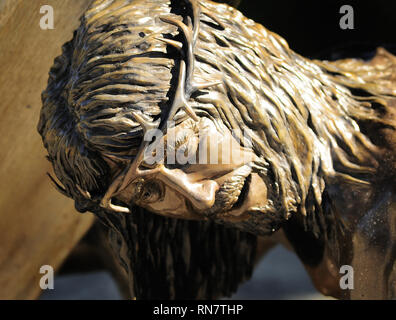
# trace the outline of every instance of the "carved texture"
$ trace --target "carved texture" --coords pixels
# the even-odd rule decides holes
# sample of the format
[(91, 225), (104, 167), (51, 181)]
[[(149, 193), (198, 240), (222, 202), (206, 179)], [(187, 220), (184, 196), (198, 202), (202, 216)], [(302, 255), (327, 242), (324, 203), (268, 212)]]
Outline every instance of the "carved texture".
[[(137, 282), (143, 274), (144, 264), (158, 259), (163, 281), (169, 284), (159, 296), (179, 297), (182, 286), (176, 270), (187, 252), (173, 242), (186, 240), (186, 233), (201, 234), (193, 228), (203, 228), (204, 242), (194, 247), (210, 257), (218, 244), (242, 238), (247, 244), (248, 235), (207, 223), (173, 221), (139, 213), (128, 216), (100, 209), (99, 204), (111, 182), (109, 169), (103, 157), (124, 169), (135, 158), (142, 140), (143, 129), (135, 114), (143, 115), (146, 122), (163, 120), (177, 97), (177, 89), (186, 78), (178, 77), (184, 62), (188, 76), (198, 83), (221, 80), (221, 84), (211, 88), (200, 88), (191, 95), (190, 108), (180, 109), (177, 115), (180, 119), (193, 113), (222, 122), (231, 129), (247, 132), (253, 143), (253, 149), (262, 161), (256, 165), (269, 188), (269, 206), (251, 214), (251, 219), (235, 226), (253, 233), (270, 232), (296, 212), (304, 216), (305, 227), (318, 236), (327, 232), (327, 224), (335, 218), (324, 214), (323, 202), (326, 185), (336, 181), (353, 185), (369, 185), (378, 167), (381, 150), (359, 127), (366, 122), (394, 128), (396, 123), (382, 116), (388, 111), (388, 101), (396, 96), (394, 81), (387, 76), (387, 71), (357, 61), (331, 62), (311, 61), (300, 56), (290, 49), (284, 39), (246, 18), (237, 10), (208, 1), (198, 1), (200, 10), (199, 21), (192, 21), (193, 9), (190, 1), (149, 0), (145, 1), (97, 0), (85, 14), (73, 40), (65, 45), (63, 55), (56, 59), (43, 100), (39, 129), (61, 185), (57, 188), (76, 201), (76, 207), (81, 211), (94, 211), (119, 234), (121, 255)], [(221, 263), (211, 260), (211, 267), (197, 266), (192, 272), (196, 276), (202, 272), (209, 276), (197, 297), (210, 297), (216, 293), (229, 293), (236, 283), (250, 272), (251, 252), (238, 247), (234, 255), (246, 263), (240, 275), (234, 274), (237, 261), (227, 255), (234, 249), (228, 243), (220, 256)], [(165, 241), (149, 240), (139, 245), (146, 249), (139, 251), (137, 244), (153, 223)], [(183, 40), (182, 22), (191, 31), (193, 25), (199, 23), (199, 32), (192, 37), (197, 41)], [(143, 285), (148, 279), (135, 283), (137, 297), (151, 297), (155, 294)], [(222, 275), (217, 266), (229, 263), (230, 273)], [(213, 288), (214, 273), (219, 275), (218, 283)], [(194, 69), (185, 61), (196, 60)], [(127, 264), (130, 258), (137, 266)], [(159, 251), (154, 244), (164, 245)], [(181, 268), (188, 279), (187, 269)]]
[(122, 214), (101, 210), (95, 213), (105, 225), (109, 227), (111, 243), (123, 266), (131, 276), (131, 295), (140, 299), (213, 299), (228, 296), (235, 292), (239, 284), (251, 277), (256, 251), (256, 236), (219, 225), (212, 222), (199, 222), (167, 218), (152, 214), (141, 208), (134, 208), (134, 214)]

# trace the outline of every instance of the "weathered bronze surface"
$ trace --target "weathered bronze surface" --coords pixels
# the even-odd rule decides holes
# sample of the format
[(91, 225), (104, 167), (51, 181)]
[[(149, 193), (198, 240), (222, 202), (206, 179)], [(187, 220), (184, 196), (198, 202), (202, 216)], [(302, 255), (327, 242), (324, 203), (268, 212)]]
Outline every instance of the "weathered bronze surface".
[[(396, 249), (395, 154), (396, 58), (381, 48), (371, 61), (350, 59), (333, 62), (308, 60), (292, 51), (285, 40), (245, 17), (233, 7), (208, 1), (179, 1), (151, 0), (141, 1), (97, 0), (85, 13), (72, 41), (66, 43), (51, 72), (47, 89), (43, 93), (43, 107), (38, 128), (60, 184), (54, 181), (61, 192), (74, 199), (78, 210), (94, 212), (111, 230), (111, 239), (133, 284), (133, 294), (139, 298), (207, 298), (230, 294), (251, 272), (256, 235), (269, 236), (281, 229), (305, 265), (318, 289), (323, 293), (341, 298), (396, 298)], [(156, 163), (148, 163), (146, 155), (160, 145), (170, 146), (196, 161), (169, 163), (169, 147)], [(355, 276), (355, 290), (341, 290), (339, 282), (341, 265), (352, 265)], [(143, 140), (143, 134), (158, 128), (164, 135), (157, 139)], [(209, 155), (216, 154), (216, 163), (202, 163), (200, 149)], [(227, 158), (217, 151), (231, 145), (232, 158)]]

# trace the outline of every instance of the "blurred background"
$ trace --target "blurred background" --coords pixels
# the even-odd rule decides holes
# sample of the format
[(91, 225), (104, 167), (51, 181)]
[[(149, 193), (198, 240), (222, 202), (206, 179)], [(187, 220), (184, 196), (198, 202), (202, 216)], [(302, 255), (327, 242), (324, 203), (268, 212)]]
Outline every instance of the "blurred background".
[[(332, 299), (317, 292), (299, 259), (291, 252), (281, 246), (277, 246), (266, 255), (255, 268), (252, 278), (241, 286), (233, 296), (225, 299), (258, 300), (266, 299), (271, 300), (315, 300)], [(116, 283), (109, 272), (105, 270), (98, 270), (94, 272), (66, 274), (55, 276), (55, 286), (54, 290), (47, 290), (43, 292), (40, 299), (45, 300), (71, 299), (116, 300), (122, 299), (122, 295)]]

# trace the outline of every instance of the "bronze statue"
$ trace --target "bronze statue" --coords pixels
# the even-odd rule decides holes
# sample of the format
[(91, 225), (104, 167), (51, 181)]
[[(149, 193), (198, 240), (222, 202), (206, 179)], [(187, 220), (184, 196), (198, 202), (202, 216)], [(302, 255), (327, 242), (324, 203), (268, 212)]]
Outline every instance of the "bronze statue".
[[(193, 1), (146, 0), (142, 1), (97, 0), (85, 13), (72, 41), (66, 43), (51, 72), (47, 89), (43, 93), (43, 107), (38, 128), (60, 183), (53, 181), (61, 192), (74, 199), (78, 211), (92, 211), (109, 227), (112, 241), (131, 280), (132, 294), (140, 298), (209, 298), (230, 294), (251, 272), (257, 235), (269, 237), (281, 229), (308, 270), (317, 288), (325, 294), (341, 298), (396, 298), (396, 246), (395, 157), (396, 58), (381, 48), (370, 62), (348, 59), (334, 62), (309, 60), (292, 51), (284, 39), (243, 16), (239, 11), (229, 6), (205, 0)], [(343, 290), (339, 285), (341, 265), (353, 266), (355, 278), (353, 290)], [(155, 269), (160, 267), (163, 287), (157, 291), (149, 289)], [(190, 289), (185, 286), (185, 280), (191, 281)], [(208, 257), (197, 259), (200, 252)]]

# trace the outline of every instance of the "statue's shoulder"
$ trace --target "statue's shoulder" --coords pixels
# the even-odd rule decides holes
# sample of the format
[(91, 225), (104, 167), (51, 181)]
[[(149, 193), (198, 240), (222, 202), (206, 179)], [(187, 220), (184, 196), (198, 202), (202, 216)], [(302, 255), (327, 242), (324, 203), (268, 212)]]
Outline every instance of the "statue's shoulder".
[(368, 128), (368, 135), (375, 140), (374, 142), (384, 148), (383, 161), (381, 171), (383, 171), (387, 177), (396, 177), (396, 85), (396, 56), (386, 50), (386, 49), (379, 47), (376, 52), (375, 56), (371, 60), (367, 61), (356, 59), (347, 59), (336, 61), (336, 64), (342, 69), (351, 71), (365, 83), (365, 90), (376, 92), (377, 98), (381, 100), (381, 105), (385, 106), (381, 117), (385, 125), (371, 124)]
[[(384, 171), (388, 172), (387, 176), (396, 177), (396, 129), (388, 127), (383, 127), (385, 128), (380, 129), (379, 135), (383, 138), (386, 149), (384, 157), (385, 166)], [(388, 121), (396, 122), (396, 98), (389, 98), (388, 107), (386, 117)], [(396, 88), (396, 81), (395, 86)]]

